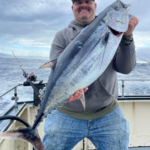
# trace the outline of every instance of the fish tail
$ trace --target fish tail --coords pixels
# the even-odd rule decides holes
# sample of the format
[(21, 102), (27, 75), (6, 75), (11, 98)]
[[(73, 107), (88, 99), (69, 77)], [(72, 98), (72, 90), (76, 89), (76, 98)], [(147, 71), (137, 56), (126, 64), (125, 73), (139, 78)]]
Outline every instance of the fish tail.
[(31, 127), (27, 128), (18, 130), (12, 130), (5, 132), (0, 133), (0, 139), (9, 139), (13, 140), (20, 139), (28, 142), (31, 143), (36, 150), (45, 150), (41, 140), (38, 133), (36, 129), (32, 129)]

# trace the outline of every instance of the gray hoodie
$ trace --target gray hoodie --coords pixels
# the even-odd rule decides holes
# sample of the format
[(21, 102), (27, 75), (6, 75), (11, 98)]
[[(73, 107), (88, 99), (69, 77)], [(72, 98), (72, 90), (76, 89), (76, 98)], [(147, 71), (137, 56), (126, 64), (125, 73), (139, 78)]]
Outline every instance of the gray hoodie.
[[(120, 44), (115, 55), (113, 59), (107, 68), (101, 76), (93, 83), (88, 87), (88, 91), (85, 93), (86, 107), (86, 111), (100, 110), (106, 107), (110, 104), (115, 100), (117, 99), (118, 95), (118, 91), (117, 72), (119, 72), (125, 74), (127, 74), (131, 72), (134, 68), (136, 63), (136, 58), (134, 42), (132, 39), (130, 43), (128, 46), (123, 46), (123, 44)], [(57, 33), (53, 41), (51, 48), (50, 56), (50, 60), (54, 60), (57, 59), (62, 52), (68, 45), (80, 32), (85, 26), (84, 26), (80, 24), (75, 21), (73, 21), (69, 24), (68, 28), (66, 28), (58, 32)], [(83, 111), (84, 111), (81, 101), (75, 101), (64, 104), (71, 108), (76, 110)], [(129, 42), (127, 40), (124, 36), (121, 42)]]

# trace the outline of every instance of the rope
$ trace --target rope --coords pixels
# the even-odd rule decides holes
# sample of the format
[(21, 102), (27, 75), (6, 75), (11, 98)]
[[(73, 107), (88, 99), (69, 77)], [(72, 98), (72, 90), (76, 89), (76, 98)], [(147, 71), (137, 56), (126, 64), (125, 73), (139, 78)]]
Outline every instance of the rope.
[(136, 57), (147, 62), (148, 63), (150, 63), (150, 62), (144, 59), (137, 56)]

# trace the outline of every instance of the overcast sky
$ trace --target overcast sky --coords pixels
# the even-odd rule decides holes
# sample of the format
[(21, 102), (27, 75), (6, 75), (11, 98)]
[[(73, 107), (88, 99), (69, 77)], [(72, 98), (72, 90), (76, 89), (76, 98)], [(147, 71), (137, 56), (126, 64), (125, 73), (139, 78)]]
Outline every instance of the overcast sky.
[[(54, 37), (56, 32), (68, 26), (69, 22), (74, 19), (71, 8), (72, 5), (71, 0), (35, 0), (37, 1), (29, 0), (25, 1), (19, 0), (0, 0), (0, 54), (11, 54), (13, 50), (17, 56), (30, 56), (39, 58), (40, 57), (49, 57), (49, 53), (52, 41)], [(150, 17), (149, 19), (150, 11), (150, 1), (146, 0), (121, 0), (125, 3), (131, 5), (131, 13), (140, 19), (140, 23), (136, 28), (134, 32), (134, 37), (137, 53), (138, 56), (149, 60), (150, 62)], [(96, 0), (98, 5), (97, 14), (98, 14), (113, 2), (113, 0)]]

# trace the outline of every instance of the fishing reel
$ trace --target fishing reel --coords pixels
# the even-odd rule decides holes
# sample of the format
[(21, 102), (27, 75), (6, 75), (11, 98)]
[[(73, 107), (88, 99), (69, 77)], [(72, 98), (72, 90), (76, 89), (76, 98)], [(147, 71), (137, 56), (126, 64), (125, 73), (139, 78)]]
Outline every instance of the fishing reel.
[(32, 73), (29, 73), (27, 79), (28, 77), (31, 81), (36, 82), (37, 81), (37, 77), (35, 73), (34, 72), (30, 72)]
[[(32, 73), (27, 74), (27, 81), (24, 82), (23, 85), (26, 86), (30, 85), (29, 81), (30, 83), (30, 81), (33, 82), (39, 81), (37, 80), (37, 76), (34, 72), (30, 72)], [(43, 80), (39, 80), (40, 81), (39, 84), (42, 84), (43, 82)]]
[(40, 81), (39, 84), (42, 84), (43, 82), (43, 80), (37, 80), (37, 77), (35, 73), (33, 72), (32, 72), (28, 74), (27, 78), (31, 80), (30, 81), (34, 82), (39, 81)]

